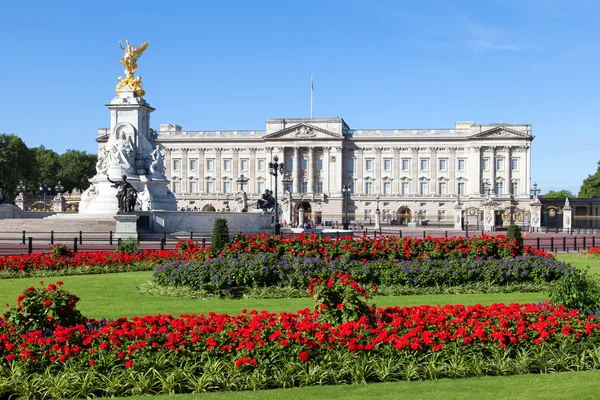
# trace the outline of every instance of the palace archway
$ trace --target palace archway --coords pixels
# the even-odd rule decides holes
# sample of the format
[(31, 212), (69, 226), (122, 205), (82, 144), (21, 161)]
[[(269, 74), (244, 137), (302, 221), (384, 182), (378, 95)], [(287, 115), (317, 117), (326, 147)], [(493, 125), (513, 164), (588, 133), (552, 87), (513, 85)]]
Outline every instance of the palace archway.
[(398, 225), (406, 225), (410, 222), (412, 221), (412, 214), (411, 210), (407, 207), (400, 207), (397, 211), (395, 216), (395, 220), (396, 220)]
[(205, 212), (216, 212), (216, 210), (214, 206), (210, 205), (207, 205), (203, 207), (202, 211)]

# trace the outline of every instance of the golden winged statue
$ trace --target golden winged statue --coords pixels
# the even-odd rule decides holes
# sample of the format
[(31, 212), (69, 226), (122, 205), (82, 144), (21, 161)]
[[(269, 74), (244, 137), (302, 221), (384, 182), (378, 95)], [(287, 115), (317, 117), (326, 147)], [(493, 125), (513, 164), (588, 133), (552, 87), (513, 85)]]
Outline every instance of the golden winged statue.
[(121, 59), (120, 63), (125, 66), (125, 79), (119, 77), (119, 83), (117, 84), (116, 91), (118, 95), (121, 88), (127, 86), (131, 88), (134, 92), (134, 97), (144, 97), (145, 92), (142, 88), (141, 76), (134, 77), (137, 67), (137, 59), (139, 59), (148, 46), (150, 42), (148, 41), (137, 47), (130, 44), (126, 38), (124, 40), (126, 47), (121, 46), (123, 45), (119, 41), (119, 46), (125, 52)]

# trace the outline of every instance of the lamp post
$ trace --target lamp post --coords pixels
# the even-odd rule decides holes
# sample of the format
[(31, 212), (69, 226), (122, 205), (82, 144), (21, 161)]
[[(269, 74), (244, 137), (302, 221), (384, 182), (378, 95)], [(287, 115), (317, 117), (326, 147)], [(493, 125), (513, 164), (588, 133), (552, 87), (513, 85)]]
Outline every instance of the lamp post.
[(39, 189), (43, 198), (44, 210), (42, 211), (46, 212), (47, 211), (46, 204), (46, 194), (51, 194), (51, 189), (52, 189), (51, 185), (49, 185), (45, 183), (41, 183)]
[(26, 187), (22, 180), (20, 180), (19, 185), (17, 187), (18, 192), (22, 195), (25, 192), (26, 188)]
[(245, 177), (242, 173), (236, 180), (236, 181), (240, 186), (240, 192), (245, 192), (244, 187), (247, 183), (249, 180), (249, 178)]
[(530, 191), (532, 195), (534, 200), (536, 200), (538, 199), (538, 195), (541, 191), (541, 189), (539, 189), (537, 183), (534, 183), (533, 186), (534, 187), (530, 189)]
[(345, 212), (345, 216), (343, 224), (343, 229), (348, 231), (349, 227), (348, 214), (348, 207), (351, 191), (352, 186), (348, 183), (344, 183), (342, 190), (345, 201), (345, 207), (344, 205)]
[(56, 186), (55, 185), (55, 190), (58, 196), (62, 195), (62, 194), (64, 191), (64, 187), (59, 180)]
[(272, 162), (269, 162), (269, 174), (273, 176), (275, 181), (274, 199), (275, 205), (274, 203), (275, 221), (274, 227), (275, 229), (275, 235), (280, 235), (280, 227), (278, 215), (278, 211), (277, 188), (277, 181), (279, 175), (283, 175), (284, 169), (284, 163), (278, 163), (278, 156), (275, 156)]

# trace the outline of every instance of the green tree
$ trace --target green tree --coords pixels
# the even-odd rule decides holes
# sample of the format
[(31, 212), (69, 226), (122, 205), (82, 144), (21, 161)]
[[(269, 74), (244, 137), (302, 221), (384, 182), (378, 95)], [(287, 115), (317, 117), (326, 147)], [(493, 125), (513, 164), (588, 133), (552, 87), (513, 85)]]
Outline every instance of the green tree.
[(214, 254), (219, 254), (224, 247), (228, 245), (229, 241), (229, 232), (228, 227), (227, 220), (223, 218), (216, 218), (214, 223), (211, 240), (211, 249)]
[(60, 169), (59, 159), (59, 155), (55, 152), (53, 150), (47, 149), (43, 146), (39, 146), (31, 149), (35, 160), (34, 167), (34, 173), (30, 180), (27, 183), (28, 192), (35, 193), (40, 183), (45, 183), (53, 187), (55, 186), (58, 181), (57, 177)]
[(83, 151), (73, 150), (69, 149), (58, 157), (59, 169), (57, 176), (57, 180), (60, 180), (66, 191), (71, 191), (76, 188), (77, 189), (84, 190), (88, 188), (90, 183), (89, 184), (88, 178), (94, 176), (96, 172), (95, 167), (97, 156)]
[(597, 171), (593, 175), (589, 175), (588, 177), (584, 179), (578, 195), (579, 198), (590, 198), (596, 195), (600, 195), (600, 162), (599, 160)]
[(0, 134), (0, 186), (10, 194), (13, 195), (16, 193), (16, 188), (21, 180), (27, 181), (31, 179), (34, 175), (35, 158), (24, 142), (17, 136), (13, 134)]
[(570, 198), (574, 198), (576, 197), (571, 191), (567, 190), (553, 191), (551, 190), (543, 196), (546, 199), (559, 199)]

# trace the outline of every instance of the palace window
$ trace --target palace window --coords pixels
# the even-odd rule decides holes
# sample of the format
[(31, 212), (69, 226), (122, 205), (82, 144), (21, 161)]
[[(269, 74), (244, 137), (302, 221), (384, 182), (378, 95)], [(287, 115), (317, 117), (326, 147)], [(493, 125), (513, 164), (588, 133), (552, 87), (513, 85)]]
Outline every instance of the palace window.
[(173, 192), (176, 193), (180, 193), (180, 182), (176, 181), (174, 181), (173, 184)]
[(501, 195), (505, 193), (503, 193), (504, 191), (503, 184), (502, 182), (498, 182), (497, 181), (495, 190), (496, 194)]
[(500, 171), (504, 170), (504, 160), (503, 158), (499, 158), (497, 159), (496, 160), (496, 170)]
[(420, 162), (420, 170), (423, 171), (427, 171), (428, 169), (428, 159), (421, 159)]
[(207, 162), (206, 167), (207, 165), (207, 171), (213, 171), (214, 169), (214, 159), (207, 159), (206, 162)]
[(365, 162), (365, 169), (368, 171), (372, 171), (373, 169), (373, 159), (366, 159)]
[(207, 181), (206, 186), (206, 192), (209, 193), (213, 193), (213, 182), (211, 181)]
[(365, 185), (365, 193), (368, 194), (372, 194), (373, 190), (373, 183), (371, 182), (366, 182)]
[(465, 183), (463, 182), (459, 182), (458, 185), (458, 194), (460, 195), (464, 195), (465, 193)]
[(401, 187), (401, 194), (405, 195), (409, 194), (409, 184), (406, 182), (402, 182)]
[(197, 160), (193, 159), (192, 159), (190, 161), (190, 169), (191, 171), (195, 171), (197, 166)]
[(447, 160), (445, 159), (440, 159), (439, 162), (439, 170), (442, 171), (446, 171), (447, 169)]
[(518, 159), (516, 158), (512, 158), (511, 161), (511, 170), (513, 170), (513, 171), (518, 169)]
[(513, 195), (517, 195), (518, 189), (518, 183), (516, 182), (512, 182), (511, 185), (511, 194)]
[(308, 168), (308, 159), (304, 159), (303, 157), (302, 162), (302, 170), (307, 170)]
[(354, 164), (355, 160), (353, 159), (348, 159), (347, 162), (347, 170), (350, 171), (354, 171)]
[(317, 193), (323, 193), (323, 182), (317, 182)]
[(466, 164), (466, 160), (464, 159), (459, 159), (458, 162), (458, 170), (461, 171), (465, 171)]
[(258, 164), (257, 169), (260, 171), (264, 171), (265, 169), (265, 159), (258, 159)]
[(224, 159), (223, 162), (223, 170), (226, 171), (230, 171), (231, 169), (231, 159)]
[(420, 185), (420, 194), (422, 195), (426, 195), (428, 192), (428, 183), (426, 182), (421, 182)]
[(402, 171), (408, 171), (409, 169), (409, 159), (402, 159)]
[(257, 190), (260, 194), (264, 193), (265, 189), (265, 183), (264, 181), (261, 181), (257, 182)]
[(485, 158), (483, 159), (482, 160), (482, 169), (485, 170), (489, 170), (489, 159)]
[(384, 182), (383, 190), (383, 194), (390, 195), (391, 193), (391, 182)]
[(197, 189), (197, 183), (195, 181), (191, 181), (189, 184), (189, 193), (193, 193), (192, 194), (196, 193)]
[(445, 195), (446, 193), (446, 183), (444, 182), (440, 182), (439, 185), (439, 194), (441, 195)]
[(246, 159), (242, 159), (240, 163), (241, 170), (243, 171), (247, 171), (248, 169), (248, 160)]
[(181, 159), (174, 159), (173, 162), (173, 170), (176, 171), (180, 170)]
[(390, 159), (384, 159), (384, 171), (391, 171), (392, 167), (392, 160)]
[(321, 158), (317, 159), (317, 168), (318, 170), (322, 170), (323, 168), (323, 160), (324, 159)]
[(231, 182), (227, 181), (224, 181), (223, 184), (223, 192), (226, 193), (230, 193), (231, 186)]
[(307, 182), (302, 182), (301, 185), (301, 192), (303, 193), (307, 193), (308, 191), (308, 186)]
[(291, 159), (287, 159), (286, 162), (286, 169), (290, 171), (293, 169), (293, 160)]

